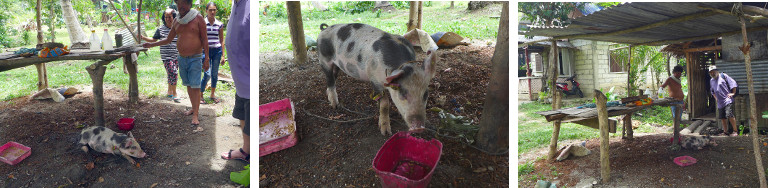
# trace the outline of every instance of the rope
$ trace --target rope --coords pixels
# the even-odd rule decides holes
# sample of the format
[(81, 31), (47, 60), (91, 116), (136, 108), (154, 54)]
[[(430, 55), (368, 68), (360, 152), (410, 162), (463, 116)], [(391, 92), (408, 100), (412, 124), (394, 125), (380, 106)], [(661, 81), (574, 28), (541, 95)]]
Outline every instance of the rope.
[[(466, 139), (467, 138), (463, 138), (451, 136), (444, 134), (439, 133), (438, 131), (429, 127), (425, 127), (427, 128), (425, 129), (433, 132), (437, 135), (441, 137), (445, 137), (457, 140), (461, 143), (465, 145), (480, 151), (486, 154), (495, 156), (499, 156), (507, 154), (509, 151), (509, 149), (506, 150), (501, 152), (493, 153), (481, 148), (475, 146), (471, 144), (466, 141), (461, 141)], [(405, 124), (401, 122), (396, 120), (392, 120), (390, 121), (395, 122), (399, 124), (403, 125)]]
[(303, 112), (308, 115), (313, 116), (317, 118), (323, 119), (326, 120), (333, 121), (337, 122), (342, 123), (354, 122), (364, 120), (371, 119), (375, 116), (370, 116), (368, 117), (355, 119), (349, 120), (335, 120), (327, 118), (317, 115), (311, 113), (307, 111), (302, 109)]

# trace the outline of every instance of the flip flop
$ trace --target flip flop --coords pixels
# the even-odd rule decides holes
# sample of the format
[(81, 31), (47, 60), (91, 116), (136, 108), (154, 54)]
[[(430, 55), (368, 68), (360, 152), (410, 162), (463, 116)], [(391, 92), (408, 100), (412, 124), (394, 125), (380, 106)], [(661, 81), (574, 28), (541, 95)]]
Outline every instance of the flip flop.
[(246, 157), (232, 158), (231, 154), (233, 150), (229, 150), (229, 152), (227, 153), (222, 153), (221, 158), (226, 160), (230, 160), (235, 159), (245, 161), (247, 163), (249, 163), (249, 157), (250, 157), (248, 153), (244, 152), (245, 151), (241, 148), (238, 150), (240, 151), (242, 155), (243, 153), (245, 156)]
[(221, 102), (222, 101), (218, 98), (216, 97), (212, 97), (210, 98), (213, 102), (213, 103), (217, 104)]
[(178, 97), (174, 97), (174, 95), (167, 95), (166, 97), (170, 99), (174, 102), (176, 103), (180, 103), (180, 98)]

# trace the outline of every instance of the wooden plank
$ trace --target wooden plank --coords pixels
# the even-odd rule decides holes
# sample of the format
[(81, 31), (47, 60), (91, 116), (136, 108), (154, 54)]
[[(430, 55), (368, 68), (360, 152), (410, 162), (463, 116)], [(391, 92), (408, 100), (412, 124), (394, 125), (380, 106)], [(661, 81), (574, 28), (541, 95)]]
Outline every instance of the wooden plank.
[[(572, 121), (571, 123), (582, 125), (596, 129), (600, 130), (599, 125), (599, 123), (598, 118), (591, 118), (589, 119), (584, 119), (576, 121)], [(612, 133), (616, 133), (618, 121), (613, 119), (610, 119), (608, 120), (609, 124), (609, 132)]]
[(608, 116), (606, 105), (607, 98), (603, 93), (598, 90), (595, 90), (596, 106), (597, 106), (598, 116), (600, 131), (600, 164), (601, 178), (603, 183), (608, 183), (610, 179), (609, 144), (609, 136), (608, 131), (609, 127)]
[(696, 52), (713, 51), (717, 51), (722, 50), (722, 46), (720, 45), (716, 46), (709, 46), (705, 47), (695, 48), (684, 49), (683, 52)]
[(47, 58), (33, 57), (20, 57), (5, 59), (2, 57), (11, 57), (13, 53), (0, 54), (0, 72), (2, 72), (13, 69), (32, 65), (42, 63), (61, 61), (76, 60), (95, 60), (112, 61), (122, 57), (127, 53), (142, 51), (146, 51), (146, 48), (136, 48), (129, 51), (111, 54), (107, 54), (103, 51), (92, 51), (84, 49), (71, 50), (69, 54), (63, 56)]

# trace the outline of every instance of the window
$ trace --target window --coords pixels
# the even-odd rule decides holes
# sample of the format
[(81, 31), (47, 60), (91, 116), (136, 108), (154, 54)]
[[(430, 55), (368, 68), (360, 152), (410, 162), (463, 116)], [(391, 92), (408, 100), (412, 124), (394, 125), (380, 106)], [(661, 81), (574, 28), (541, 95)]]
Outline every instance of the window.
[[(572, 64), (571, 49), (559, 48), (558, 64), (559, 68), (558, 69), (559, 75), (564, 76), (568, 76), (572, 74), (571, 65)], [(541, 72), (545, 71), (547, 66), (549, 62), (544, 62), (541, 55), (537, 53), (531, 55), (531, 59), (532, 65), (535, 59), (535, 72)]]
[(626, 61), (626, 57), (622, 57), (622, 56), (618, 51), (620, 50), (611, 50), (609, 51), (610, 57), (610, 63), (609, 61), (610, 68), (610, 72), (617, 73), (626, 72), (626, 66), (622, 63)]

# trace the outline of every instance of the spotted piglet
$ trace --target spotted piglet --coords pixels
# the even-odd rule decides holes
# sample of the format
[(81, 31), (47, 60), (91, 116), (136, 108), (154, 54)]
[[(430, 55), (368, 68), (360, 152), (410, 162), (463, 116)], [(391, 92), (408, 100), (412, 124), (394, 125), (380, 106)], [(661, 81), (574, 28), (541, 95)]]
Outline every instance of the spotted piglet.
[(709, 145), (714, 146), (712, 147), (717, 146), (717, 144), (714, 139), (709, 136), (710, 135), (707, 135), (703, 136), (691, 136), (684, 138), (682, 144), (681, 142), (683, 148), (690, 149), (700, 150), (704, 147)]
[(379, 127), (382, 135), (391, 134), (389, 114), (390, 102), (390, 97), (408, 126), (410, 131), (421, 132), (424, 128), (426, 121), (426, 107), (429, 81), (435, 76), (436, 57), (435, 52), (438, 47), (421, 47), (427, 51), (427, 57), (422, 61), (417, 61), (412, 43), (417, 44), (425, 41), (419, 41), (419, 37), (413, 37), (390, 34), (372, 26), (358, 23), (338, 24), (330, 26), (321, 23), (318, 39), (319, 63), (326, 77), (327, 85), (326, 92), (331, 106), (335, 108), (339, 105), (335, 82), (340, 71), (358, 80), (370, 82), (373, 86), (374, 92), (372, 98), (379, 101)]
[(78, 144), (83, 146), (80, 148), (87, 153), (88, 151), (88, 146), (97, 152), (114, 154), (117, 155), (121, 155), (128, 160), (131, 164), (135, 164), (135, 161), (130, 157), (143, 158), (147, 154), (143, 151), (131, 132), (127, 134), (119, 133), (113, 131), (103, 126), (92, 126), (81, 131), (81, 139)]

